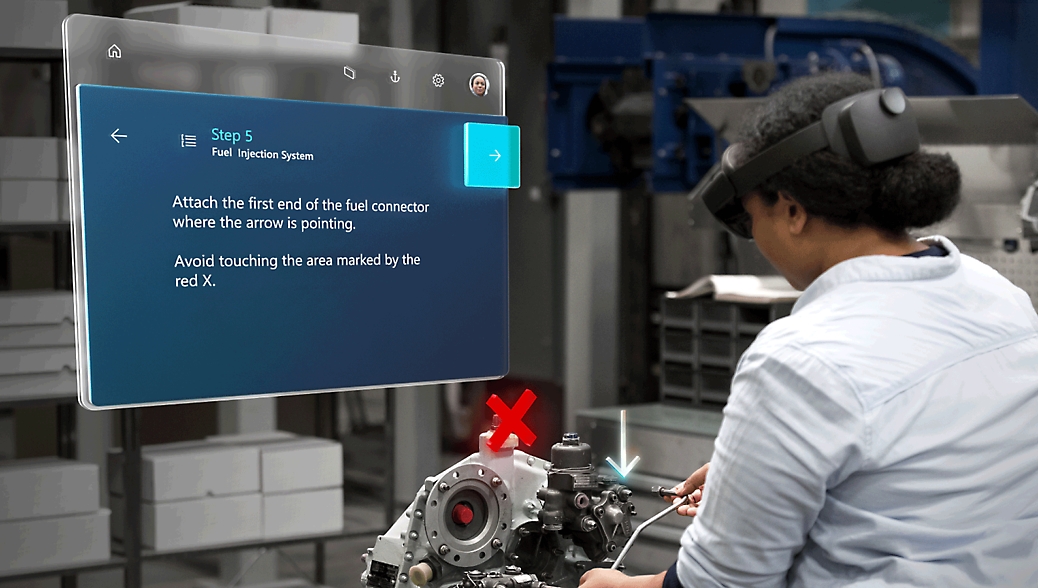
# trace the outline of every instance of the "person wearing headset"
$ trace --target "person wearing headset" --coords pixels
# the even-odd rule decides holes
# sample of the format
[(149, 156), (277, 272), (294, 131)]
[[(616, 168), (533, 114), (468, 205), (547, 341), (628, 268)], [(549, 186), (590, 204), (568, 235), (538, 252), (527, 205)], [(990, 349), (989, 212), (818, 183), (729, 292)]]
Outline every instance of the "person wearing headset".
[(753, 239), (764, 256), (802, 293), (791, 315), (766, 327), (739, 361), (711, 462), (676, 489), (693, 500), (679, 511), (696, 517), (685, 532), (677, 561), (670, 571), (632, 578), (611, 570), (591, 570), (580, 580), (583, 588), (626, 586), (700, 588), (722, 586), (1038, 586), (1038, 316), (1025, 292), (942, 237), (911, 239), (907, 229), (926, 227), (948, 217), (959, 201), (960, 171), (949, 156), (922, 152), (912, 107), (898, 88), (874, 89), (868, 79), (852, 74), (826, 74), (794, 81), (775, 93), (750, 121), (742, 141), (732, 145), (692, 195), (736, 235)]

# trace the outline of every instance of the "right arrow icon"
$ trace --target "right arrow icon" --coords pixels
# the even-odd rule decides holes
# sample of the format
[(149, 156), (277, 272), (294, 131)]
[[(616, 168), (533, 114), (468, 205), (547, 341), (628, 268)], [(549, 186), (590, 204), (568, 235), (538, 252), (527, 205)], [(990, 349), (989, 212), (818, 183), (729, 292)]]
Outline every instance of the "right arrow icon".
[(498, 150), (495, 149), (492, 153), (489, 154), (490, 157), (494, 157), (495, 158), (495, 162), (500, 160), (501, 155)]

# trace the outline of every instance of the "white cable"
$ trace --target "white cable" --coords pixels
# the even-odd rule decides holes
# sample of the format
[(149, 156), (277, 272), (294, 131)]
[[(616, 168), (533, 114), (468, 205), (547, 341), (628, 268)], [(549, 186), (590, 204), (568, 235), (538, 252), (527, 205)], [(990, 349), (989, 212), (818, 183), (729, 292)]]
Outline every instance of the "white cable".
[(772, 25), (766, 30), (765, 41), (765, 60), (769, 62), (775, 62), (774, 52), (775, 41), (777, 34), (777, 23)]
[(862, 42), (859, 50), (865, 57), (869, 65), (872, 80), (875, 88), (882, 88), (882, 81), (880, 73), (878, 61), (875, 54), (871, 48), (867, 43)]

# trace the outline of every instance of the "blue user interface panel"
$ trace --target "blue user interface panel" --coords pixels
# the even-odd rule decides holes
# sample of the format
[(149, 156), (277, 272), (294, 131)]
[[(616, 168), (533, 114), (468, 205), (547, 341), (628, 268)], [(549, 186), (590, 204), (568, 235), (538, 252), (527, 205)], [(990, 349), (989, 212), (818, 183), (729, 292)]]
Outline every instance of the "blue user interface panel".
[[(497, 377), (508, 372), (507, 172), (501, 188), (466, 186), (466, 157), (493, 160), (494, 145), (479, 145), (487, 154), (465, 152), (465, 124), (504, 126), (502, 116), (78, 84), (75, 89), (79, 141), (81, 244), (85, 269), (80, 287), (86, 301), (80, 327), (86, 332), (87, 406), (106, 407)], [(514, 149), (508, 132), (497, 152)]]

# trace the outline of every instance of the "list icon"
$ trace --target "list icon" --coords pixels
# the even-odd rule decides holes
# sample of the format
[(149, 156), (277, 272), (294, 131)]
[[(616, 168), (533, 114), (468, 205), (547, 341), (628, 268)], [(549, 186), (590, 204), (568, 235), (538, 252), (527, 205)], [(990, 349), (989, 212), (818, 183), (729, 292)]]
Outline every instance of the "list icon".
[(196, 136), (194, 135), (183, 134), (180, 136), (181, 140), (181, 147), (190, 148), (196, 147)]

